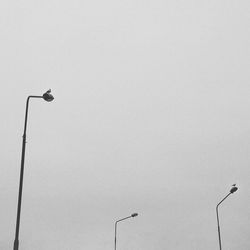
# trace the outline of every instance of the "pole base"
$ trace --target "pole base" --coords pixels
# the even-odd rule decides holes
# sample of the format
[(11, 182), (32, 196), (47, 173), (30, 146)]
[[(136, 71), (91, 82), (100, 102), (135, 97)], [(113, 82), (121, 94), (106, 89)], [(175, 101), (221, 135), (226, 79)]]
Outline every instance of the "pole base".
[(19, 248), (19, 240), (17, 239), (16, 238), (14, 242), (14, 246), (13, 250), (18, 250)]

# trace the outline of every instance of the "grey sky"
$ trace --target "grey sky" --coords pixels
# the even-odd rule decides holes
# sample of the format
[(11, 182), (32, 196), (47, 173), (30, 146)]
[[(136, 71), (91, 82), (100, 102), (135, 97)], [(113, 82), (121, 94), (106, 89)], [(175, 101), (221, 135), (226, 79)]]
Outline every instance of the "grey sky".
[(0, 249), (12, 249), (14, 237), (24, 115), (26, 97), (31, 94), (39, 95), (51, 88), (56, 101), (47, 104), (41, 100), (32, 100), (29, 115), (20, 238), (20, 250), (111, 250), (113, 246), (115, 220), (138, 211), (139, 217), (118, 224), (118, 250), (209, 250), (218, 248), (215, 206), (227, 193), (233, 183), (239, 184), (240, 189), (221, 206), (222, 241), (225, 249), (250, 250), (249, 228), (250, 210), (249, 162), (250, 120), (249, 112), (250, 102), (249, 68), (250, 50), (249, 1), (206, 1), (200, 0), (166, 1), (154, 0), (100, 1), (30, 0), (0, 2), (0, 63), (1, 97), (0, 101), (1, 123), (0, 228)]

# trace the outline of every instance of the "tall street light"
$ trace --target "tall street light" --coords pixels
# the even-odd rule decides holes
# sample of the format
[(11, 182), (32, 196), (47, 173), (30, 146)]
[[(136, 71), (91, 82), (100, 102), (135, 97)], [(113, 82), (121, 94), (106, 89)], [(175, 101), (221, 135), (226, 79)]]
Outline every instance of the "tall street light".
[(124, 220), (138, 216), (138, 213), (134, 213), (130, 215), (130, 216), (120, 219), (115, 222), (115, 234), (114, 249), (116, 250), (117, 236), (117, 223)]
[(217, 222), (218, 229), (219, 245), (220, 248), (218, 249), (222, 250), (221, 241), (220, 227), (219, 220), (218, 208), (221, 203), (229, 196), (238, 190), (238, 187), (237, 189), (236, 184), (233, 184), (232, 188), (231, 188), (229, 193), (217, 204), (216, 208)]
[(22, 193), (23, 183), (24, 165), (25, 157), (26, 137), (26, 132), (27, 124), (28, 112), (29, 100), (32, 98), (41, 98), (48, 102), (49, 102), (53, 101), (54, 97), (51, 94), (51, 90), (49, 90), (46, 92), (41, 96), (28, 96), (26, 103), (25, 119), (24, 126), (24, 130), (22, 144), (21, 164), (20, 175), (19, 185), (18, 204), (17, 209), (16, 228), (14, 244), (14, 250), (18, 250), (19, 248), (19, 235), (20, 217), (21, 209)]

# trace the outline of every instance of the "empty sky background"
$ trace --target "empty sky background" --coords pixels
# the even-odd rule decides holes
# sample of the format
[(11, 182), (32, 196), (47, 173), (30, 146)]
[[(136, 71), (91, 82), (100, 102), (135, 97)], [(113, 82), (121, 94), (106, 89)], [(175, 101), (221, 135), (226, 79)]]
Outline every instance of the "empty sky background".
[(250, 2), (246, 0), (237, 1), (215, 0), (147, 0), (105, 1), (63, 0), (23, 1), (5, 0), (0, 2), (0, 77), (1, 87), (0, 110), (1, 117), (0, 234), (0, 250), (13, 249), (25, 104), (28, 95), (39, 95), (51, 88), (56, 100), (50, 104), (38, 99), (31, 100), (29, 114), (22, 210), (20, 232), (20, 250), (113, 250), (114, 221), (138, 211), (139, 217), (119, 223), (117, 250), (209, 250), (218, 248), (215, 206), (229, 192), (231, 184), (237, 183), (240, 189), (225, 201), (220, 209), (223, 247), (228, 250), (250, 250), (249, 226), (250, 216), (250, 97), (249, 67), (250, 51)]

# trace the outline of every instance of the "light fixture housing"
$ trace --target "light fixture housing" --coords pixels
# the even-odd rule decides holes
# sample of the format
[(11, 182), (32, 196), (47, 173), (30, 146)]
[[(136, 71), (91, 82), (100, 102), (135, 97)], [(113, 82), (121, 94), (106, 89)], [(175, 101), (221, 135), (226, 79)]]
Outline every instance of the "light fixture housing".
[(238, 189), (238, 187), (234, 186), (233, 186), (230, 191), (231, 194), (237, 191)]
[(48, 102), (50, 102), (54, 100), (54, 98), (52, 94), (51, 93), (51, 89), (48, 90), (48, 91), (43, 94), (43, 99)]
[(135, 213), (131, 214), (131, 217), (135, 217), (138, 216), (138, 213)]

